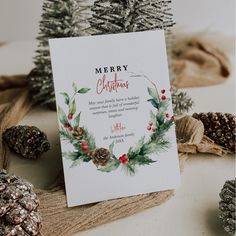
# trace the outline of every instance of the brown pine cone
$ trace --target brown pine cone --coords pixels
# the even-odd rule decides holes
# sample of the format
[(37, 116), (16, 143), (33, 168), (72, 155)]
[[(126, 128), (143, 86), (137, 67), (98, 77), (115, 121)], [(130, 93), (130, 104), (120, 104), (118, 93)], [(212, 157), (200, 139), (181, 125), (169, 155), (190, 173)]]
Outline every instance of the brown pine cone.
[(80, 140), (84, 137), (86, 133), (84, 129), (79, 127), (79, 128), (76, 129), (73, 134), (74, 135), (76, 139)]
[(235, 152), (236, 148), (235, 136), (236, 118), (234, 114), (215, 112), (217, 113), (211, 112), (207, 112), (209, 113), (198, 113), (200, 114), (195, 113), (194, 112), (193, 117), (203, 122), (205, 130), (205, 135), (209, 137), (211, 139), (217, 144), (224, 147), (229, 150)]
[(40, 236), (41, 224), (42, 219), (38, 210), (39, 202), (37, 195), (34, 192), (33, 187), (31, 184), (24, 180), (15, 176), (11, 176), (7, 174), (5, 170), (0, 170), (0, 236)]
[(104, 148), (98, 148), (100, 149), (96, 149), (93, 157), (93, 163), (97, 166), (105, 166), (107, 164), (111, 157), (111, 155), (110, 151)]
[(3, 135), (3, 139), (9, 147), (9, 148), (13, 150), (17, 153), (22, 155), (24, 157), (30, 159), (35, 159), (39, 157), (42, 153), (47, 151), (50, 149), (50, 145), (46, 135), (36, 127), (32, 126), (14, 126), (4, 131)]

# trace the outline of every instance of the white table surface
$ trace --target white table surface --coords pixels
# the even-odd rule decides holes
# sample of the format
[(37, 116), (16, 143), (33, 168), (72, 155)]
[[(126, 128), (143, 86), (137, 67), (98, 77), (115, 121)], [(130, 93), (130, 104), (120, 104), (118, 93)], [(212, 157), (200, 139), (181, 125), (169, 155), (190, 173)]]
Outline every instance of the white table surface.
[[(176, 192), (175, 196), (163, 205), (146, 210), (138, 214), (77, 234), (79, 236), (121, 236), (119, 235), (129, 236), (198, 236), (202, 235), (207, 236), (227, 235), (222, 230), (218, 216), (218, 212), (219, 193), (226, 179), (232, 179), (235, 175), (235, 165), (234, 158), (230, 157), (219, 158), (212, 155), (202, 155), (196, 154), (186, 163), (185, 170), (182, 176), (182, 185)], [(61, 167), (61, 159), (59, 149), (59, 144), (57, 130), (57, 122), (55, 112), (49, 111), (40, 108), (31, 112), (21, 123), (36, 125), (46, 132), (52, 145), (52, 149), (42, 158), (34, 162), (28, 161), (12, 155), (12, 160), (11, 171), (32, 181), (36, 186), (41, 187), (47, 186), (53, 179)], [(232, 26), (232, 15), (228, 14), (234, 5), (233, 0), (220, 0), (196, 1), (193, 5), (187, 4), (188, 0), (176, 0), (175, 4), (176, 8), (181, 7), (186, 3), (187, 9), (194, 12), (205, 4), (204, 12), (199, 10), (197, 14), (180, 16), (182, 15), (178, 15), (177, 20), (186, 20), (185, 27), (190, 24), (186, 19), (193, 17), (194, 21), (192, 30), (200, 29), (208, 26), (229, 35), (233, 33)], [(202, 88), (187, 89), (196, 104), (194, 111), (198, 112), (203, 111), (219, 111), (235, 113), (234, 107), (235, 87), (235, 77), (233, 74), (230, 79), (224, 84)], [(22, 42), (13, 42), (0, 48), (0, 74), (10, 74), (27, 73), (32, 67), (32, 59), (36, 46), (36, 42), (28, 41)], [(218, 14), (220, 10), (224, 12), (224, 17), (217, 26), (219, 19), (215, 14)], [(216, 9), (210, 11), (209, 7), (214, 1)], [(201, 24), (196, 22), (200, 13), (201, 12)], [(208, 18), (209, 10), (212, 17)]]

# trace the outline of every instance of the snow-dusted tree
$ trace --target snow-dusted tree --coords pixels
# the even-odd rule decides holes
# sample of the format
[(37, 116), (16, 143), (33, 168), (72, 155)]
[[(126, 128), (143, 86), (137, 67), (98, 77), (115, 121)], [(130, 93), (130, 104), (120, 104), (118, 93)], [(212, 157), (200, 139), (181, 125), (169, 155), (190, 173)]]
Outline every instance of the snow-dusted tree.
[(94, 28), (94, 34), (108, 34), (112, 33), (133, 32), (148, 30), (159, 29), (168, 29), (174, 25), (173, 17), (170, 11), (171, 9), (170, 5), (171, 1), (169, 0), (96, 0), (92, 8), (93, 14), (90, 23), (93, 30)]
[(83, 5), (77, 0), (44, 0), (43, 7), (42, 17), (40, 23), (40, 32), (38, 38), (39, 42), (38, 47), (34, 61), (35, 67), (32, 71), (29, 76), (30, 82), (30, 89), (35, 103), (54, 105), (55, 101), (54, 89), (52, 76), (52, 72), (48, 39), (55, 38), (82, 36), (84, 33), (84, 24), (83, 24), (86, 19), (87, 15), (86, 11), (87, 7)]

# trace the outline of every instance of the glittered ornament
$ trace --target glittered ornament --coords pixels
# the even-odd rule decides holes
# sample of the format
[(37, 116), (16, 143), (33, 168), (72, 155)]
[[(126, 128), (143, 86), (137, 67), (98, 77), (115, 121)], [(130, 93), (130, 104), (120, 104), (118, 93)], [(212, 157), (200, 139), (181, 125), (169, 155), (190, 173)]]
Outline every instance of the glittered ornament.
[(41, 224), (42, 219), (38, 210), (39, 205), (39, 201), (37, 196), (34, 192), (33, 187), (31, 184), (24, 180), (15, 176), (8, 175), (5, 170), (0, 170), (0, 236), (40, 236)]
[(209, 137), (211, 139), (217, 144), (224, 147), (229, 150), (233, 152), (235, 152), (235, 147), (236, 143), (235, 138), (236, 118), (235, 115), (227, 113), (215, 112), (210, 112), (206, 113), (194, 113), (193, 116), (196, 119), (201, 120), (204, 125), (205, 131), (205, 135)]
[(222, 191), (221, 189), (220, 196), (221, 200), (219, 204), (219, 209), (220, 207), (221, 212), (219, 216), (222, 221), (224, 230), (228, 233), (232, 235), (235, 235), (236, 229), (236, 211), (235, 213), (236, 205), (236, 183), (235, 178), (234, 180), (228, 181), (226, 181), (224, 185)]
[(94, 158), (93, 161), (96, 166), (105, 166), (107, 164), (111, 157), (111, 155), (110, 151), (104, 148), (99, 148), (95, 150), (93, 157)]
[(42, 153), (47, 151), (50, 149), (50, 145), (46, 135), (36, 127), (32, 126), (15, 126), (5, 130), (3, 134), (3, 139), (9, 147), (9, 148), (26, 158), (31, 159), (35, 159), (39, 157)]

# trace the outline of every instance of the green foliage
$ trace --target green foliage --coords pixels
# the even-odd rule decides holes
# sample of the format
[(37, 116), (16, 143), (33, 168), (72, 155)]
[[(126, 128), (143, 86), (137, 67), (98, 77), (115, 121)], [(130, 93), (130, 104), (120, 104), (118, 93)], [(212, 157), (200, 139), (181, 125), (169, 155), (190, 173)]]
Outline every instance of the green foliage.
[(116, 159), (112, 159), (106, 164), (107, 165), (99, 168), (98, 169), (99, 171), (106, 172), (110, 172), (115, 170), (118, 169), (119, 165), (120, 167), (120, 162)]
[(113, 153), (114, 143), (113, 141), (112, 144), (109, 145), (109, 150), (110, 152), (112, 157), (113, 157)]
[(60, 127), (60, 131), (59, 132), (63, 140), (68, 141), (71, 143), (73, 142), (74, 137), (71, 135), (70, 134), (67, 130), (62, 127)]
[(62, 108), (59, 106), (58, 107), (58, 116), (60, 121), (62, 125), (68, 124), (68, 120), (66, 115)]
[(90, 91), (90, 89), (88, 88), (83, 88), (79, 90), (78, 93), (83, 94), (84, 94)]
[(80, 124), (80, 120), (81, 112), (75, 117), (74, 122), (74, 129), (77, 129), (78, 128)]
[(76, 105), (75, 100), (73, 100), (69, 108), (69, 113), (70, 115), (74, 115), (76, 111)]
[(66, 105), (69, 105), (70, 99), (69, 100), (69, 95), (68, 94), (64, 92), (65, 93), (61, 93), (61, 95), (63, 95), (65, 100), (64, 100)]
[[(99, 171), (108, 173), (117, 170), (119, 167), (129, 175), (134, 175), (136, 172), (138, 167), (152, 164), (157, 161), (152, 160), (149, 155), (163, 151), (169, 148), (170, 144), (168, 140), (164, 136), (174, 123), (173, 119), (167, 119), (165, 115), (167, 111), (170, 100), (169, 98), (162, 100), (159, 95), (156, 87), (153, 83), (153, 88), (148, 88), (148, 92), (151, 97), (151, 101), (156, 101), (151, 103), (156, 111), (150, 111), (150, 119), (155, 128), (147, 141), (144, 135), (134, 147), (130, 147), (127, 153), (118, 158), (113, 154), (114, 142), (109, 145), (109, 151), (112, 157), (105, 166), (98, 167)], [(85, 134), (83, 138), (83, 142), (86, 142), (89, 148), (89, 151), (83, 151), (81, 141), (77, 139), (66, 129), (61, 126), (60, 133), (65, 140), (67, 140), (73, 144), (75, 152), (65, 154), (67, 159), (72, 160), (72, 168), (83, 162), (88, 162), (92, 161), (93, 157), (88, 157), (87, 153), (94, 153), (96, 148), (95, 140), (92, 134), (85, 128), (81, 127), (84, 130)], [(67, 93), (62, 93), (65, 99), (65, 103), (68, 107), (68, 114), (73, 115), (76, 113), (76, 106), (75, 97), (79, 94), (85, 94), (91, 90), (87, 88), (78, 89), (75, 83), (72, 85), (74, 93), (71, 98)], [(73, 120), (73, 122), (67, 119), (66, 113), (58, 106), (59, 119), (61, 123), (68, 122), (68, 124), (73, 130), (77, 130), (79, 128), (81, 112), (77, 114)]]
[(96, 144), (94, 136), (90, 133), (88, 131), (85, 127), (84, 129), (86, 133), (86, 139), (91, 150), (95, 150), (96, 146)]

